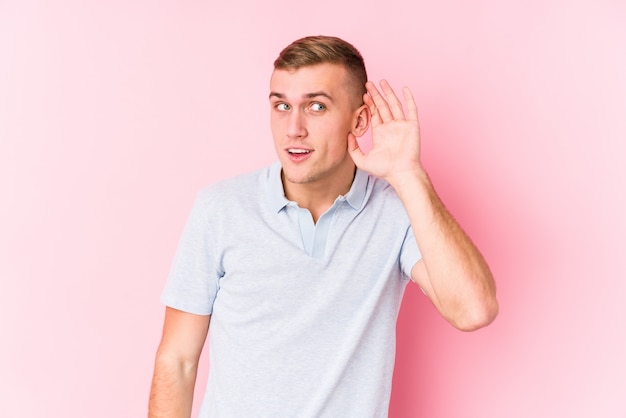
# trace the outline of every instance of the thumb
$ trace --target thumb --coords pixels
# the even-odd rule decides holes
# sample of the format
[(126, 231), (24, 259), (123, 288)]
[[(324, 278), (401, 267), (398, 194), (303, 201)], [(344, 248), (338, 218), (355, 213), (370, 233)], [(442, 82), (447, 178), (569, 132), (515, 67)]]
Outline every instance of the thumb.
[(364, 151), (362, 151), (354, 134), (350, 133), (348, 135), (348, 151), (356, 166), (360, 167), (365, 157)]

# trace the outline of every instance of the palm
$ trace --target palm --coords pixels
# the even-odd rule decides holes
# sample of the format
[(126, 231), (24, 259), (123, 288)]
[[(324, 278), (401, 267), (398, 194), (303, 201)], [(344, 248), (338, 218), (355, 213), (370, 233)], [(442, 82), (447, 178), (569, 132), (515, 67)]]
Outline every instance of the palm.
[(381, 84), (385, 97), (380, 94), (373, 83), (367, 82), (367, 89), (369, 94), (364, 96), (365, 103), (369, 108), (371, 115), (373, 147), (366, 155), (361, 151), (353, 136), (350, 140), (351, 144), (350, 151), (356, 165), (360, 168), (370, 173), (383, 178), (389, 178), (402, 171), (418, 169), (420, 163), (419, 159), (420, 139), (416, 105), (408, 88), (403, 89), (404, 98), (407, 105), (407, 115), (405, 116), (402, 105), (388, 83), (383, 80)]

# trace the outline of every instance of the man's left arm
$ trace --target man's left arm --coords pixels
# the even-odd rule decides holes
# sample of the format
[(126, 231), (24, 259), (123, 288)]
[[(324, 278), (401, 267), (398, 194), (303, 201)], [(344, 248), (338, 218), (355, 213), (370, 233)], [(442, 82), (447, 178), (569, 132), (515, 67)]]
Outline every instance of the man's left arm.
[(467, 235), (453, 218), (437, 195), (420, 161), (420, 147), (419, 126), (415, 102), (408, 88), (402, 90), (408, 111), (406, 115), (400, 102), (388, 83), (381, 81), (382, 95), (371, 81), (366, 84), (368, 94), (363, 95), (371, 116), (373, 147), (366, 155), (361, 151), (354, 136), (349, 135), (349, 151), (356, 165), (362, 169), (387, 180), (396, 191), (405, 206), (422, 258), (412, 269), (411, 277), (424, 291), (445, 319), (457, 328), (469, 331), (485, 326), (492, 322), (498, 311), (495, 284), (488, 266), (483, 257)]

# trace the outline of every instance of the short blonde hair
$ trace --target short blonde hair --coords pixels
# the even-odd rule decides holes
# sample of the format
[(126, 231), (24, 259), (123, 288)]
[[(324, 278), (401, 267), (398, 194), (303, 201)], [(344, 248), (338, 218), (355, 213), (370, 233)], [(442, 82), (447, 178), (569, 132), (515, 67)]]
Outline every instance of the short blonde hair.
[(346, 69), (350, 78), (354, 85), (354, 91), (358, 98), (358, 102), (362, 103), (363, 94), (366, 92), (365, 85), (367, 78), (366, 70), (363, 58), (359, 51), (351, 44), (337, 37), (325, 36), (308, 36), (295, 41), (282, 50), (278, 57), (274, 62), (274, 70), (296, 70), (302, 67), (312, 66), (325, 63), (341, 65)]

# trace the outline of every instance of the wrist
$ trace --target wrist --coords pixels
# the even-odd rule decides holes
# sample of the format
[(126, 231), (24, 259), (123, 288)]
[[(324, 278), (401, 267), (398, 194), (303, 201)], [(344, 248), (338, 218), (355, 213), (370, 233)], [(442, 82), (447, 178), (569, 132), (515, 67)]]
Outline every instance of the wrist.
[(413, 169), (400, 171), (394, 173), (386, 177), (385, 179), (396, 191), (400, 197), (409, 193), (412, 195), (422, 190), (426, 195), (430, 193), (432, 186), (429, 176), (421, 166), (418, 166)]

